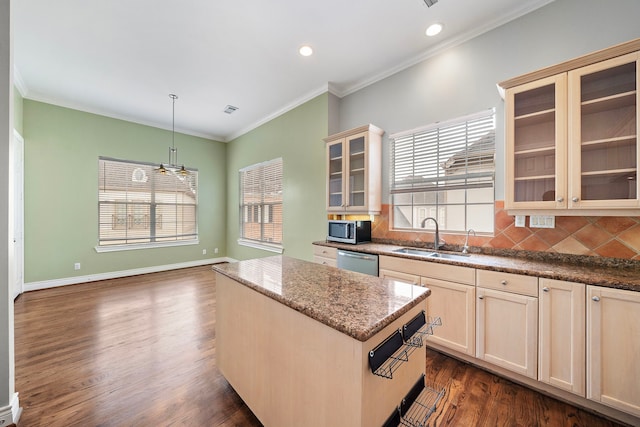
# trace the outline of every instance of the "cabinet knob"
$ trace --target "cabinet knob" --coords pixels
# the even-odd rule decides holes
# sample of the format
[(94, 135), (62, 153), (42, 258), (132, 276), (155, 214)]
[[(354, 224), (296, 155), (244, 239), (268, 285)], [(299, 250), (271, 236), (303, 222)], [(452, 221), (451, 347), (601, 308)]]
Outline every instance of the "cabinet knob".
[(577, 197), (573, 197), (572, 200), (574, 202), (578, 202), (580, 199)]
[(484, 297), (485, 296), (482, 295), (478, 296), (478, 298), (482, 300)]
[(600, 301), (600, 297), (596, 296), (593, 296), (592, 299), (595, 303), (596, 302)]
[(541, 289), (545, 292), (549, 292), (549, 288), (548, 287), (544, 287)]
[(501, 284), (506, 286), (507, 285), (507, 281), (505, 280), (503, 280), (500, 282)]
[(562, 203), (564, 200), (564, 198), (563, 197), (559, 197), (557, 200), (558, 203)]

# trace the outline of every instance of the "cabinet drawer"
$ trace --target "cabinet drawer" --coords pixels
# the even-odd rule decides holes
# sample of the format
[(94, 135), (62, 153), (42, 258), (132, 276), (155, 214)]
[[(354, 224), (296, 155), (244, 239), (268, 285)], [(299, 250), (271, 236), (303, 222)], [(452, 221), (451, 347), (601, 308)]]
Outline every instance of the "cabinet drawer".
[(538, 296), (538, 277), (527, 276), (509, 273), (491, 271), (487, 270), (477, 270), (476, 279), (477, 286), (525, 295), (536, 297)]
[(337, 257), (337, 250), (336, 248), (323, 246), (313, 245), (313, 247), (314, 255), (319, 257), (336, 259)]
[(320, 256), (314, 255), (314, 262), (320, 264), (326, 265), (334, 267), (337, 267), (337, 260), (334, 258), (328, 258)]

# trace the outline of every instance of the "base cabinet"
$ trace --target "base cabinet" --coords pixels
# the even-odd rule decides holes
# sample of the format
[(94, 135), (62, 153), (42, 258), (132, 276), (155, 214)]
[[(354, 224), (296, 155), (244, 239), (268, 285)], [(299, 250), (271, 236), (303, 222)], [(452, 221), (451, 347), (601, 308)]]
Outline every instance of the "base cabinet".
[(443, 319), (443, 325), (434, 330), (434, 335), (430, 337), (429, 341), (451, 349), (475, 357), (475, 286), (450, 282), (429, 278), (422, 278), (421, 284), (431, 290), (431, 294), (427, 301), (427, 313), (438, 313)]
[(543, 382), (578, 395), (585, 397), (585, 284), (541, 278), (539, 282), (539, 361), (538, 379)]
[(587, 398), (640, 417), (640, 293), (636, 292), (591, 286), (587, 286)]
[(484, 288), (477, 288), (476, 326), (477, 330), (476, 357), (493, 364), (531, 378), (537, 378), (537, 319), (538, 303), (537, 298)]

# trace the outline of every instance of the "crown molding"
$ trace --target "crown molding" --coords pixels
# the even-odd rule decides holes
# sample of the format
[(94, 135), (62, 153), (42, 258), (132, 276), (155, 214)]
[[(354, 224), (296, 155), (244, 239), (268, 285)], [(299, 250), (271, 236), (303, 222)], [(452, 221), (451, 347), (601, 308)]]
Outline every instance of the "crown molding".
[(29, 92), (27, 85), (25, 83), (17, 66), (14, 64), (13, 82), (15, 87), (17, 88), (20, 94), (23, 98), (27, 97), (27, 96)]
[(318, 96), (327, 92), (333, 93), (337, 96), (340, 96), (333, 92), (331, 84), (324, 84), (318, 88), (304, 95), (285, 105), (284, 106), (258, 121), (240, 130), (229, 135), (223, 142), (229, 142), (247, 133), (268, 122), (305, 103)]
[[(49, 104), (78, 111), (133, 123), (169, 131), (172, 131), (172, 127), (167, 125), (152, 121), (133, 118), (97, 108), (88, 107), (71, 102), (62, 102), (56, 99), (53, 99), (38, 93), (30, 92), (26, 99)], [(174, 132), (220, 142), (226, 142), (223, 136), (197, 132), (190, 130), (176, 127)]]
[(389, 69), (380, 73), (361, 80), (352, 85), (346, 86), (340, 90), (341, 95), (337, 95), (341, 98), (354, 93), (366, 87), (422, 62), (447, 50), (462, 44), (492, 30), (555, 1), (556, 0), (542, 0), (525, 6), (507, 15), (504, 15), (492, 21), (488, 21), (483, 25), (471, 31), (462, 34), (457, 37), (445, 42), (436, 45), (432, 48), (428, 49), (420, 54)]

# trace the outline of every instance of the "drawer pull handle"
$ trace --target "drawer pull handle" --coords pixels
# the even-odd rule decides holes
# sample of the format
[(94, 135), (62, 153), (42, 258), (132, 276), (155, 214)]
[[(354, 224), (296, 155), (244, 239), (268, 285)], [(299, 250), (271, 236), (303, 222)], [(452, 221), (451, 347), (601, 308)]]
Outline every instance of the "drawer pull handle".
[(500, 283), (503, 285), (507, 285), (507, 281), (506, 280), (502, 280)]
[(484, 300), (484, 296), (482, 295), (478, 296), (478, 298), (482, 300), (483, 298)]
[(545, 292), (549, 292), (549, 288), (547, 287), (543, 287), (542, 291), (543, 290)]
[(592, 299), (595, 303), (596, 302), (600, 301), (600, 297), (596, 296), (593, 296)]

